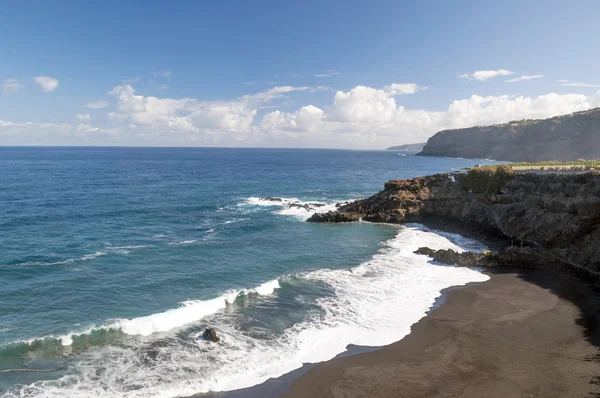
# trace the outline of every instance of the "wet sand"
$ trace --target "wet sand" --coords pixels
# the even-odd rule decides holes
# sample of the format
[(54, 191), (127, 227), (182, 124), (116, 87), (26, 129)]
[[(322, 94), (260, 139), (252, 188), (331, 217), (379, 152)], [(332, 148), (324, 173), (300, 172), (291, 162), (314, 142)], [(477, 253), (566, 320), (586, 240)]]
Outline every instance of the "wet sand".
[(411, 334), (400, 341), (372, 352), (335, 359), (315, 365), (292, 383), (285, 398), (337, 397), (600, 397), (600, 355), (598, 349), (599, 337), (595, 319), (598, 312), (598, 297), (585, 284), (566, 275), (544, 271), (507, 270), (492, 274), (489, 281), (448, 292), (444, 302), (412, 327)]
[(262, 398), (403, 397), (600, 397), (600, 329), (596, 327), (600, 311), (599, 295), (581, 281), (560, 273), (537, 270), (495, 270), (487, 273), (491, 277), (489, 281), (445, 290), (432, 311), (413, 326), (410, 334), (400, 341), (381, 348), (349, 347), (348, 351), (329, 361), (307, 365), (286, 375), (243, 390), (195, 395), (204, 398), (235, 398), (258, 397)]

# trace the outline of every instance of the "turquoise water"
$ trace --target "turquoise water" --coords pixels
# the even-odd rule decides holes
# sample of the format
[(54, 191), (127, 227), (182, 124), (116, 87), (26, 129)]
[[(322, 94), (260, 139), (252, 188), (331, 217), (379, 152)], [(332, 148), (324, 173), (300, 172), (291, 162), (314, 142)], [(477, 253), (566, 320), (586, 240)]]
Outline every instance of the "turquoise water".
[[(443, 288), (485, 277), (475, 271), (436, 266), (408, 250), (425, 242), (442, 247), (481, 246), (457, 236), (430, 232), (417, 225), (406, 228), (375, 224), (314, 225), (303, 221), (313, 212), (287, 206), (291, 203), (319, 202), (321, 211), (334, 208), (334, 203), (368, 196), (381, 189), (386, 180), (418, 176), (489, 161), (401, 156), (395, 151), (349, 151), (323, 150), (137, 148), (0, 148), (0, 368), (67, 368), (51, 373), (7, 373), (0, 376), (0, 392), (8, 396), (176, 396), (204, 391), (227, 390), (249, 386), (291, 370), (306, 362), (329, 359), (350, 343), (360, 344), (366, 332), (377, 345), (403, 337)], [(207, 326), (215, 327), (224, 340), (219, 346), (194, 339)], [(264, 195), (285, 198), (281, 203), (258, 199)], [(398, 311), (408, 311), (400, 321), (388, 321), (390, 317), (398, 318)], [(375, 329), (381, 331), (381, 339), (372, 336)]]

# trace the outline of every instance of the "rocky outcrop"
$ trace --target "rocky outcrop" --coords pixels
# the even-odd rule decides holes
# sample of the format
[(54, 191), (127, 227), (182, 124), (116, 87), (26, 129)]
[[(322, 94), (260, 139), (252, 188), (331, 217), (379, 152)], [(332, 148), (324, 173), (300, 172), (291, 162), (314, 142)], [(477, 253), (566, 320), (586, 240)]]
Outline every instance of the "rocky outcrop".
[(440, 131), (430, 138), (419, 155), (430, 156), (481, 158), (515, 161), (526, 161), (531, 162), (551, 160), (567, 161), (580, 159), (595, 159), (600, 158), (600, 107), (587, 111), (541, 120), (524, 120), (489, 126), (480, 126), (468, 128)]
[(388, 182), (383, 190), (369, 198), (353, 202), (340, 207), (337, 211), (311, 216), (310, 222), (342, 222), (359, 220), (394, 223), (415, 222), (424, 222), (430, 219), (440, 219), (460, 225), (470, 231), (483, 233), (487, 236), (505, 237), (508, 244), (529, 246), (531, 250), (545, 253), (545, 261), (554, 261), (575, 266), (581, 266), (593, 271), (600, 271), (600, 213), (600, 174), (561, 175), (511, 174), (501, 168), (492, 169), (484, 168), (471, 170), (467, 175), (454, 175), (442, 174)]
[(490, 258), (494, 257), (486, 253), (462, 252), (462, 254), (451, 249), (446, 249), (434, 250), (427, 247), (421, 247), (414, 253), (426, 255), (438, 262), (444, 264), (457, 265), (467, 267), (483, 266), (484, 265), (491, 266)]

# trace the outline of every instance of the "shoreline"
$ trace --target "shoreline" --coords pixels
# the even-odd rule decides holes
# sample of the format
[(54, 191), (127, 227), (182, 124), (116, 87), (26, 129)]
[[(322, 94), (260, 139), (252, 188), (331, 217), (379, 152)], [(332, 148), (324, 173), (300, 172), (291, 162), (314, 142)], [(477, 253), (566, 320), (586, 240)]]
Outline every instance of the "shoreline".
[[(229, 391), (220, 391), (194, 394), (194, 395), (181, 398), (252, 398), (256, 397), (267, 398), (278, 398), (287, 393), (294, 382), (299, 379), (316, 366), (343, 358), (366, 354), (384, 349), (390, 346), (362, 346), (349, 344), (344, 351), (339, 353), (335, 357), (325, 361), (316, 363), (304, 363), (302, 367), (275, 378), (269, 378), (264, 382), (247, 388)], [(431, 307), (422, 319), (427, 318), (434, 311), (445, 304), (452, 293), (464, 289), (468, 289), (475, 286), (489, 282), (489, 280), (481, 282), (470, 282), (465, 285), (461, 285), (451, 286), (442, 290)], [(400, 340), (393, 343), (391, 345), (395, 344), (407, 338), (410, 334)], [(413, 327), (416, 323), (411, 326), (411, 335)], [(452, 232), (447, 229), (445, 232)], [(451, 233), (457, 233), (456, 230)], [(429, 228), (434, 228), (433, 225)], [(485, 274), (489, 275), (486, 271)]]
[(411, 333), (401, 340), (376, 351), (320, 363), (294, 381), (284, 397), (426, 397), (430, 396), (495, 397), (519, 397), (523, 396), (560, 397), (600, 396), (599, 355), (600, 331), (597, 325), (597, 317), (600, 306), (595, 293), (583, 282), (567, 275), (543, 270), (500, 269), (485, 273), (492, 277), (488, 281), (452, 290), (447, 295), (447, 300), (412, 326)]
[(565, 397), (600, 396), (600, 330), (597, 326), (600, 307), (598, 296), (586, 283), (567, 275), (552, 271), (504, 268), (485, 271), (490, 280), (445, 288), (426, 316), (411, 326), (411, 333), (395, 343), (381, 347), (349, 347), (333, 359), (315, 364), (308, 364), (285, 375), (242, 390), (197, 394), (192, 398), (242, 398), (259, 396), (263, 398), (354, 397), (398, 397), (459, 396), (518, 397), (522, 396)]

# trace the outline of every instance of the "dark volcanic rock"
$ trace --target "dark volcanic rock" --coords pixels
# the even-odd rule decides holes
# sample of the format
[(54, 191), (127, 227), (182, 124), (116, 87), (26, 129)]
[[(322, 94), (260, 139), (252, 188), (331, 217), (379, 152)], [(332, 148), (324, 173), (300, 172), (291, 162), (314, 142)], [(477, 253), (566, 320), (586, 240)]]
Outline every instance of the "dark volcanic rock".
[(277, 197), (273, 197), (265, 196), (266, 197), (262, 197), (258, 200), (265, 201), (281, 202), (284, 200), (282, 199)]
[(456, 175), (452, 180), (447, 173), (405, 180), (389, 181), (381, 191), (367, 199), (355, 201), (341, 206), (334, 212), (312, 215), (309, 222), (344, 222), (362, 220), (388, 223), (424, 222), (429, 219), (440, 219), (460, 225), (469, 230), (480, 232), (487, 236), (504, 237), (518, 246), (530, 246), (523, 248), (512, 248), (504, 254), (503, 261), (508, 262), (512, 255), (519, 261), (526, 261), (528, 255), (532, 262), (541, 261), (579, 266), (595, 271), (600, 271), (600, 217), (600, 174), (565, 175), (559, 174), (532, 174), (499, 175), (480, 170), (471, 172), (467, 175)]
[(218, 343), (220, 340), (220, 339), (217, 335), (215, 330), (212, 328), (206, 328), (202, 335), (202, 338), (208, 341), (210, 341)]
[(311, 207), (307, 204), (291, 203), (287, 205), (289, 206), (287, 207), (292, 208), (302, 208), (308, 211), (311, 210)]
[(317, 223), (332, 223), (351, 222), (360, 220), (360, 215), (355, 213), (344, 213), (335, 211), (330, 211), (325, 213), (315, 213), (306, 221)]
[(567, 161), (581, 159), (595, 159), (600, 158), (600, 107), (590, 110), (542, 120), (525, 120), (490, 126), (476, 127), (441, 131), (430, 138), (419, 155), (428, 156), (440, 156), (497, 159), (515, 161), (527, 161), (531, 162), (551, 160)]
[(450, 249), (433, 250), (427, 247), (421, 247), (414, 253), (427, 255), (436, 261), (445, 264), (456, 265), (469, 267), (485, 265), (485, 259), (487, 255), (483, 253), (465, 252), (460, 253)]

